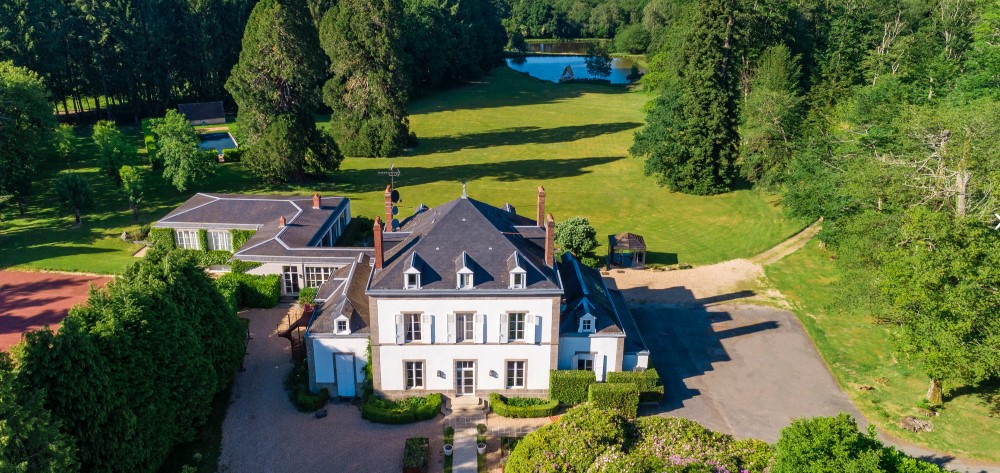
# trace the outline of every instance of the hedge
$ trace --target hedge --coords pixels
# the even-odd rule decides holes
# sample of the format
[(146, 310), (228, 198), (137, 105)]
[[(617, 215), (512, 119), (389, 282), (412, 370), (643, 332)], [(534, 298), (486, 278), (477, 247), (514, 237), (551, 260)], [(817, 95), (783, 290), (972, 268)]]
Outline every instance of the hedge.
[(361, 412), (363, 418), (376, 423), (393, 424), (403, 424), (435, 418), (440, 412), (442, 401), (442, 395), (438, 393), (433, 393), (423, 397), (411, 397), (398, 400), (388, 400), (375, 397), (371, 397), (362, 404)]
[(308, 287), (300, 290), (298, 297), (298, 301), (300, 305), (311, 304), (314, 302), (316, 296), (318, 291), (318, 287)]
[(629, 418), (635, 418), (637, 414), (639, 399), (639, 389), (634, 383), (601, 383), (589, 385), (588, 394), (588, 402), (599, 408), (614, 409)]
[(280, 275), (254, 275), (230, 272), (220, 277), (217, 281), (221, 291), (223, 287), (230, 288), (234, 280), (239, 286), (237, 301), (240, 308), (271, 308), (278, 304), (281, 294)]
[(662, 401), (664, 393), (664, 388), (660, 382), (660, 378), (656, 370), (651, 368), (641, 372), (609, 372), (607, 375), (607, 382), (615, 384), (620, 383), (633, 383), (639, 388), (639, 400), (641, 403), (646, 402), (654, 402), (658, 403)]
[(309, 391), (309, 377), (308, 366), (304, 359), (295, 363), (285, 379), (285, 386), (289, 399), (299, 412), (310, 412), (315, 411), (323, 407), (329, 400), (329, 392), (326, 388), (320, 389), (318, 393), (314, 394)]
[(151, 228), (148, 240), (151, 247), (167, 250), (171, 250), (176, 248), (176, 243), (174, 237), (174, 231), (170, 228)]
[(588, 386), (597, 382), (594, 371), (584, 370), (554, 370), (550, 372), (550, 398), (558, 401), (563, 404), (578, 404), (587, 401), (588, 397)]
[(230, 232), (232, 243), (232, 247), (234, 252), (239, 250), (256, 232), (255, 230), (231, 229)]
[(546, 417), (554, 415), (559, 406), (559, 400), (549, 400), (530, 398), (509, 398), (492, 392), (489, 397), (491, 409), (499, 416), (513, 418), (531, 418)]
[(230, 267), (230, 271), (234, 273), (245, 273), (250, 270), (254, 269), (262, 265), (262, 263), (256, 262), (252, 262), (244, 261), (236, 259), (232, 259), (229, 263)]

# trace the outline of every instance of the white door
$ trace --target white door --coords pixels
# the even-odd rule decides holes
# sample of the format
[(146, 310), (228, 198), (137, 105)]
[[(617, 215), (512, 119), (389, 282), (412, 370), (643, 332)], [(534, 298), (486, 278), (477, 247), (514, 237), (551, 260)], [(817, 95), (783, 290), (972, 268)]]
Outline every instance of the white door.
[(356, 389), (355, 379), (354, 354), (335, 354), (337, 393), (339, 397), (354, 397)]
[(283, 266), (282, 276), (284, 293), (287, 295), (297, 295), (299, 291), (299, 280), (296, 266)]
[(471, 361), (458, 361), (456, 364), (456, 379), (457, 387), (456, 391), (458, 396), (468, 396), (475, 395), (475, 362)]

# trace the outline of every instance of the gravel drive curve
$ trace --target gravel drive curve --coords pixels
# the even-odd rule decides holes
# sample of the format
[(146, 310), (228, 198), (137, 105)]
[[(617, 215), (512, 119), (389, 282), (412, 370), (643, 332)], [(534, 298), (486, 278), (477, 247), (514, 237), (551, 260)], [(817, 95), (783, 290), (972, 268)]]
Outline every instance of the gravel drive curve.
[(245, 371), (238, 373), (234, 384), (230, 407), (224, 421), (220, 472), (244, 473), (297, 472), (384, 472), (401, 471), (403, 446), (407, 437), (429, 437), (431, 444), (430, 471), (440, 471), (443, 423), (443, 417), (413, 424), (398, 426), (374, 424), (362, 419), (357, 407), (346, 404), (329, 404), (327, 417), (317, 420), (313, 415), (296, 411), (283, 389), (283, 379), (291, 367), (289, 341), (274, 335), (276, 325), (288, 308), (253, 310), (239, 314), (250, 319), (251, 338), (244, 365)]

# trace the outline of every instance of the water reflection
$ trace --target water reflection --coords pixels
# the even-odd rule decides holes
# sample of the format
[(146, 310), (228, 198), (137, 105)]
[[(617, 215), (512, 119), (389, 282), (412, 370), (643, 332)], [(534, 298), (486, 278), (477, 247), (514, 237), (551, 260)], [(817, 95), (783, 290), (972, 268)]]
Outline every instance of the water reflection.
[[(588, 73), (585, 60), (586, 56), (580, 55), (562, 55), (558, 56), (545, 56), (513, 57), (507, 59), (507, 65), (515, 70), (526, 73), (539, 79), (558, 83), (566, 70), (567, 66), (571, 67), (573, 78), (578, 79), (602, 79), (607, 80), (614, 84), (628, 84), (632, 82), (629, 78), (634, 61), (628, 58), (613, 58), (611, 65), (611, 75), (606, 77), (595, 77)], [(640, 72), (644, 72), (640, 67)]]

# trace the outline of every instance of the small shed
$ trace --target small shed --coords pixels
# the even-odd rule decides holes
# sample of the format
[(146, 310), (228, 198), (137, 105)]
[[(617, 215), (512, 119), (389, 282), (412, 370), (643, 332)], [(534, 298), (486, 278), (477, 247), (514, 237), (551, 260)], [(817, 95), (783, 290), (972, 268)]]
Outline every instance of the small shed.
[(222, 100), (214, 102), (208, 102), (181, 104), (178, 105), (178, 109), (189, 121), (193, 125), (220, 124), (225, 124), (225, 113)]
[(632, 233), (625, 232), (609, 236), (609, 248), (608, 259), (611, 266), (643, 269), (646, 258), (646, 253), (647, 249), (643, 236)]

